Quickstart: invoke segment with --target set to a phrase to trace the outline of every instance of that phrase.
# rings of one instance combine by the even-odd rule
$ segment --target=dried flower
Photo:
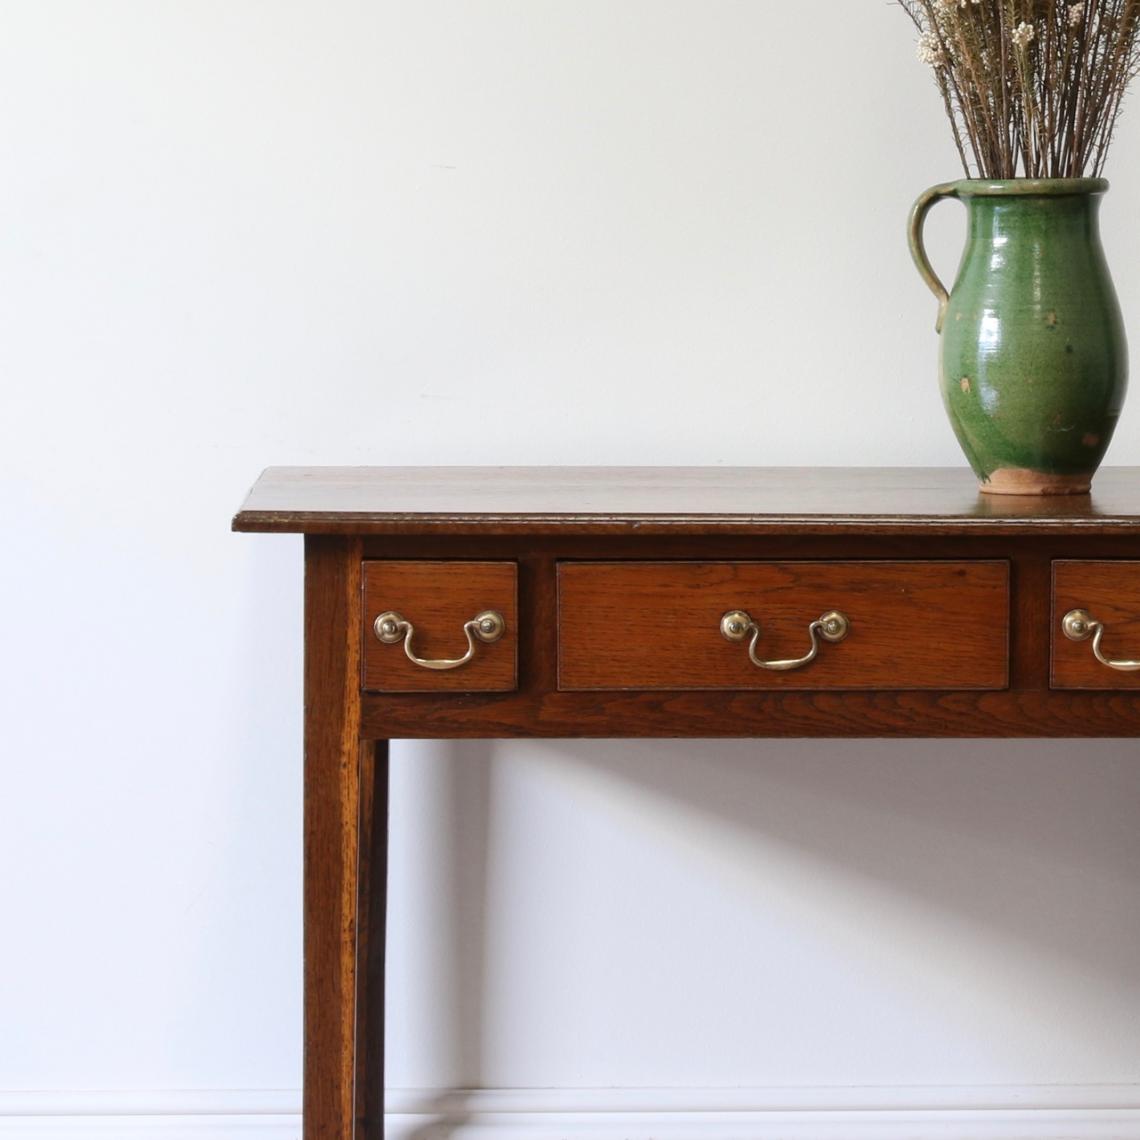
[[[946,56],[937,33],[927,31],[920,35],[916,49],[916,54],[919,61],[936,68],[944,66],[946,62]]]
[[[1013,30],[1011,34],[1011,39],[1015,46],[1021,48],[1025,48],[1035,39],[1036,33],[1035,28],[1029,23],[1022,21]]]
[[[1140,0],[898,0],[918,29],[917,58],[930,67],[952,125],[955,142],[967,175],[993,179],[1021,177],[1076,177],[1101,174],[1128,87],[1140,72]]]

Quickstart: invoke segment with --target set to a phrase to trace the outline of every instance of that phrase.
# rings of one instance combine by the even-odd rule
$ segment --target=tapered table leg
[[[361,806],[361,772],[369,770],[374,746],[360,743],[360,603],[361,546],[358,539],[305,536],[304,909],[304,1140],[353,1140],[356,1117],[357,916],[360,899],[358,838]]]
[[[379,741],[362,757],[360,778],[359,901],[356,978],[356,1129],[354,1140],[383,1140],[384,1102],[385,966],[388,833],[389,742]]]

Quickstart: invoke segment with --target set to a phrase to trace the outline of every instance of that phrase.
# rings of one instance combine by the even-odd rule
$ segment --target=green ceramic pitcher
[[[937,331],[941,334],[940,381],[945,405],[958,439],[985,492],[1022,495],[1086,493],[1112,439],[1127,388],[1127,347],[1122,317],[1100,239],[1098,209],[1109,184],[1101,179],[1020,180],[1002,181],[965,180],[932,187],[916,201],[910,220],[910,248],[919,271],[939,301]],[[956,282],[949,294],[932,268],[922,242],[925,219],[932,206],[946,197],[962,200],[968,211],[968,239]]]

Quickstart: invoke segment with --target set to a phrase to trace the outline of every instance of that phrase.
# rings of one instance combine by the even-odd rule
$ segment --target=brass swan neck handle
[[[1140,672],[1140,661],[1123,659],[1114,660],[1107,657],[1101,648],[1106,629],[1105,625],[1091,616],[1088,611],[1078,609],[1069,612],[1062,620],[1062,628],[1065,635],[1069,640],[1080,643],[1092,639],[1092,653],[1102,665],[1119,672]]]
[[[475,655],[477,642],[489,644],[499,640],[505,632],[506,625],[501,613],[489,610],[478,614],[463,626],[468,645],[467,650],[461,657],[450,659],[427,659],[418,657],[411,646],[415,630],[413,624],[394,611],[387,611],[376,618],[373,627],[377,638],[385,644],[393,645],[402,642],[406,656],[417,667],[434,671],[445,671],[457,669],[470,663]]]
[[[756,667],[773,672],[786,672],[801,669],[811,664],[818,655],[822,642],[837,643],[845,639],[850,631],[849,618],[837,611],[829,611],[808,626],[811,645],[807,654],[800,658],[784,660],[761,660],[756,653],[756,647],[761,634],[760,626],[746,610],[734,610],[723,614],[720,625],[721,634],[728,641],[739,643],[751,637],[748,647],[749,658]]]

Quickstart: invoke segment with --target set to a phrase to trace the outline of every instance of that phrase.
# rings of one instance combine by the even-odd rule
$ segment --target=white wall
[[[300,541],[229,535],[228,518],[259,469],[269,463],[962,464],[935,389],[934,304],[909,264],[902,228],[911,199],[929,183],[956,176],[953,148],[903,14],[885,2],[740,0],[101,0],[0,2],[0,493],[6,526],[2,674],[4,795],[0,801],[0,1111],[294,1111],[300,1064]],[[1140,1107],[1140,772],[1134,744],[754,743],[408,745],[396,748],[389,1083],[399,1089],[851,1086],[953,1086],[1121,1086],[1108,1100]],[[1140,110],[1133,106],[1118,141],[1104,229],[1123,304],[1140,343]],[[951,273],[962,228],[957,206],[931,223],[936,261]],[[1132,404],[1108,461],[1140,464],[1140,407]],[[1043,1087],[1013,1099],[1068,1104],[1080,1096]]]

